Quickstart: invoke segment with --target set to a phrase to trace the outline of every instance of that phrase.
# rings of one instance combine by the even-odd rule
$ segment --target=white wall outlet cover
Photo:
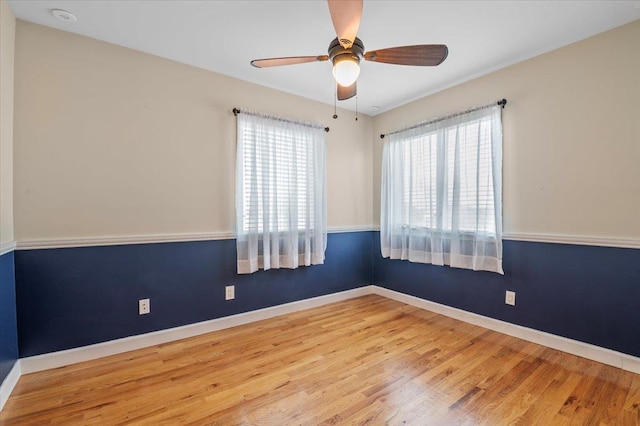
[[[139,315],[149,314],[150,312],[150,299],[140,299],[139,302]]]
[[[233,300],[235,297],[235,286],[231,285],[232,286],[226,286],[225,289],[225,300]]]
[[[515,297],[516,295],[514,291],[506,291],[505,298],[505,304],[515,306]]]

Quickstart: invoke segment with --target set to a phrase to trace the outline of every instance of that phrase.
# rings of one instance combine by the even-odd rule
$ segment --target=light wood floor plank
[[[640,425],[640,376],[635,374],[521,340],[374,295],[354,299],[170,343],[21,377],[0,417],[0,425],[46,424],[111,425],[205,424],[220,425],[358,424],[425,425],[549,425],[553,424]]]

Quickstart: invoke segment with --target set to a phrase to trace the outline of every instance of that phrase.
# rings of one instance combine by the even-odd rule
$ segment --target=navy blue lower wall
[[[374,274],[372,283],[386,288],[471,312],[640,357],[640,250],[563,244],[504,241],[503,264],[505,275],[414,263],[381,258],[379,232],[374,234],[373,268]],[[505,290],[516,291],[516,306],[504,305]]]
[[[19,251],[15,252],[15,272],[19,357],[24,357],[72,348],[193,323],[373,284],[400,292],[486,316],[640,357],[640,250],[543,243],[504,241],[504,275],[384,259],[380,255],[379,232],[330,233],[325,264],[293,270],[269,270],[247,275],[236,275],[235,240]],[[11,303],[13,288],[13,254],[0,257],[3,275],[0,299],[2,359],[0,372],[3,379],[17,358],[15,326],[15,309]],[[151,298],[151,314],[139,316],[137,302],[141,298]],[[236,300],[224,301],[224,285],[236,285]],[[504,304],[505,289],[517,293],[515,308]]]
[[[16,301],[15,284],[14,261],[14,252],[10,252],[0,256],[0,384],[4,381],[18,358],[18,345],[16,315]]]
[[[171,243],[17,251],[15,255],[19,348],[20,358],[87,345],[193,323],[370,285],[372,266],[371,250],[373,234],[369,232],[329,234],[325,264],[295,269],[261,271],[248,275],[237,275],[235,240]],[[138,299],[151,298],[151,314],[138,316]],[[235,300],[224,301],[224,286],[235,284]]]

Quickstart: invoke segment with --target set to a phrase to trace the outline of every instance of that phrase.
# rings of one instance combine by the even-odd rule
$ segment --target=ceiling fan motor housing
[[[356,37],[353,43],[350,48],[344,48],[340,43],[337,37],[331,42],[328,51],[330,59],[334,65],[342,60],[349,58],[354,58],[358,64],[363,57],[364,53],[364,46],[361,40]]]

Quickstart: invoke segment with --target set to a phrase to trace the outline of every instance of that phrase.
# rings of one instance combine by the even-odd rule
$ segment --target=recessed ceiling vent
[[[69,12],[64,10],[58,9],[54,9],[50,11],[52,15],[61,20],[69,23],[76,22],[77,20],[76,16]]]

